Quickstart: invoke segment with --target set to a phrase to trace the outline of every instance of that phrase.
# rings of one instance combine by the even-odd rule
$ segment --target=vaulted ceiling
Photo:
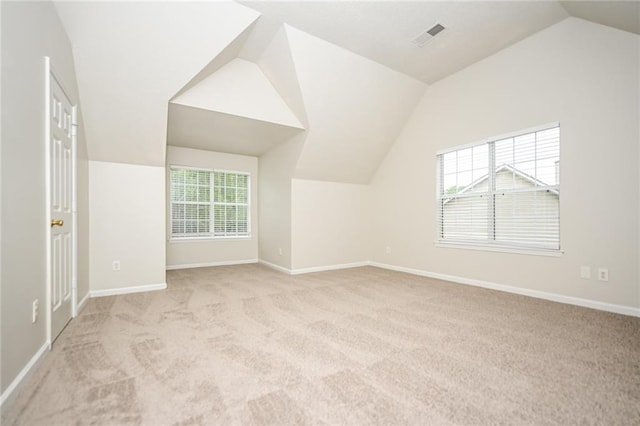
[[[303,126],[258,66],[254,63],[239,59],[234,59],[190,89],[173,99],[169,106],[168,139],[172,145],[185,147],[234,153],[244,155],[260,156],[275,145],[299,132],[304,130]]]
[[[72,2],[58,1],[55,5],[72,45],[89,157],[95,160],[163,166],[165,161],[168,101],[252,24],[259,16],[258,12],[230,2]]]
[[[283,21],[299,29],[427,83],[431,83],[465,67],[523,38],[567,17],[567,13],[558,2],[483,2],[445,2],[441,1],[413,2],[374,1],[364,2],[270,2],[251,1],[242,3],[261,12],[261,17],[241,53],[242,57],[252,58],[259,52],[272,31]],[[414,38],[438,23],[446,28],[433,40],[421,47],[411,43]]]
[[[424,82],[430,84],[480,60],[532,34],[571,16],[633,32],[640,33],[640,1],[403,1],[244,1],[239,2],[260,12],[261,16],[239,55],[251,61],[258,57],[280,25],[285,23]],[[421,47],[411,41],[438,22],[446,28],[432,41]]]
[[[305,142],[295,168],[297,177],[358,183],[366,183],[390,147],[427,85],[447,76],[571,15],[640,34],[639,2],[589,1],[438,2],[426,1],[407,2],[347,1],[323,2],[296,1],[226,2],[74,2],[56,1],[56,7],[72,44],[90,160],[164,166],[166,144],[258,156],[295,135],[304,134]],[[438,22],[446,29],[421,47],[411,41]]]

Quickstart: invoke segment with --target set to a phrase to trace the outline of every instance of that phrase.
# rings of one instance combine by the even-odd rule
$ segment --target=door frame
[[[45,56],[45,123],[44,130],[45,152],[45,219],[44,223],[46,252],[46,328],[47,344],[50,350],[53,341],[52,330],[52,311],[51,307],[52,293],[51,224],[51,150],[50,146],[51,128],[51,83],[52,79],[56,81],[66,96],[72,104],[72,189],[71,194],[72,216],[73,220],[71,241],[72,245],[71,268],[72,274],[71,293],[71,319],[75,318],[77,314],[77,214],[77,103],[68,93],[65,85],[59,77],[51,63],[50,57]]]

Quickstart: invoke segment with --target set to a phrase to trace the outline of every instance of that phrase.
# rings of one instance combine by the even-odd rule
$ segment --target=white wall
[[[2,165],[2,140],[3,136],[1,131],[2,127],[2,83],[1,85],[2,77],[2,55],[0,51],[0,242],[2,241],[2,218],[3,214],[2,203],[3,184]],[[0,395],[3,395],[5,388],[4,381],[1,376],[2,367],[0,359]],[[2,46],[2,41],[3,35],[1,30],[2,26],[2,3],[0,3],[0,46]],[[0,313],[0,356],[2,356],[2,324],[3,318]],[[0,273],[0,308],[2,305],[2,273]],[[2,266],[2,244],[0,243],[0,269]]]
[[[259,256],[260,260],[288,269],[291,268],[292,247],[291,242],[292,235],[291,230],[291,182],[294,167],[304,140],[304,134],[293,137],[288,141],[275,147],[259,158],[260,177],[259,182],[259,217],[260,231],[259,242]]]
[[[370,206],[370,186],[364,185],[292,179],[292,217],[291,221],[292,237],[292,270],[350,264],[369,261],[370,257],[371,213]]]
[[[638,257],[637,261],[638,275],[638,299],[637,302],[640,307],[640,214],[638,216]],[[640,43],[637,43],[637,56],[640,62]],[[637,124],[637,131],[640,136],[640,117],[638,117]],[[640,101],[640,84],[637,84],[637,96]],[[640,203],[640,185],[639,183],[638,188],[638,202]],[[640,147],[638,150],[638,164],[640,164]],[[640,171],[640,170],[638,170],[638,179],[640,183]],[[640,212],[640,205],[639,203],[638,210]]]
[[[167,268],[176,268],[200,265],[209,265],[240,262],[255,262],[258,258],[258,241],[259,237],[258,204],[258,159],[254,157],[222,153],[169,146],[167,152],[167,160],[166,179],[169,183],[169,165],[211,168],[250,173],[251,195],[250,201],[251,205],[251,237],[246,239],[231,239],[188,241],[168,241],[166,259]],[[167,184],[166,197],[167,224],[165,236],[170,237],[170,221],[169,188]]]
[[[56,73],[74,103],[79,103],[71,46],[51,2],[2,2],[1,30],[2,34],[2,121],[1,136],[2,140],[1,191],[2,220],[1,309],[1,369],[0,387],[3,394],[46,341],[46,323],[44,314],[46,305],[46,237],[48,230],[45,220],[46,202],[44,166],[45,162],[44,120],[45,112],[45,79],[44,56],[49,56]],[[80,251],[88,241],[85,225],[88,215],[86,188],[82,183],[87,181],[85,135],[81,130],[78,139],[79,162],[78,169],[78,238]],[[86,295],[88,283],[87,266],[88,258],[85,252],[79,252],[79,299]],[[34,325],[31,321],[31,304],[34,299],[39,299],[42,313]]]
[[[396,138],[406,118],[419,100],[427,85],[349,51],[285,25],[274,37],[258,62],[264,73],[308,130],[260,157],[260,259],[290,270],[295,270],[361,262],[369,259],[368,238],[370,218],[366,216],[369,192],[366,184]],[[343,218],[335,216],[337,211],[344,212]]]
[[[165,168],[118,163],[89,161],[90,191],[90,245],[91,259],[90,263],[91,293],[96,294],[128,288],[148,286],[156,286],[165,284]],[[112,271],[112,261],[120,261],[121,271]]]
[[[544,30],[430,87],[373,180],[376,239],[372,259],[382,263],[631,307],[640,307],[638,271],[639,141],[639,36],[572,18]],[[564,254],[559,258],[434,247],[436,232],[436,151],[553,121],[559,121],[561,129],[561,244]],[[598,267],[607,267],[610,273],[610,282],[579,279],[580,265],[591,266],[593,274]],[[393,250],[389,255],[384,252],[387,245]]]
[[[82,109],[78,108],[78,122],[80,123],[78,127],[77,158],[77,231],[78,236],[77,241],[77,303],[85,302],[89,296],[90,288],[90,229],[89,225],[90,217],[89,182],[89,165],[87,148],[86,143],[80,143],[86,140],[83,119]]]

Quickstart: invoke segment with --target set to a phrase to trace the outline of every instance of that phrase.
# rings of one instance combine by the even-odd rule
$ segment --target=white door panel
[[[51,226],[51,287],[50,291],[51,339],[55,339],[72,317],[73,271],[74,262],[73,258],[74,228],[73,223],[74,217],[73,213],[74,145],[73,123],[74,115],[74,108],[55,78],[51,74],[50,79],[50,138],[50,196],[51,204],[50,208]]]

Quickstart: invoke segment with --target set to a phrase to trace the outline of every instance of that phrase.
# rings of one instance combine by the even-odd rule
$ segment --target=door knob
[[[52,219],[51,222],[51,227],[58,226],[63,226],[64,222],[62,219]]]

